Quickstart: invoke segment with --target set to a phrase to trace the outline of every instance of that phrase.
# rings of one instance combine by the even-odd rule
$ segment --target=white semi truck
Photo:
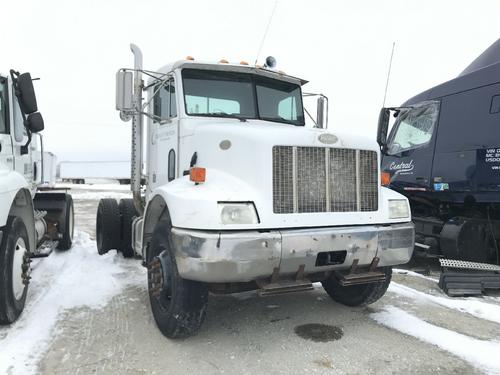
[[[136,45],[130,45],[135,57],[135,69],[121,69],[117,74],[117,105],[122,121],[132,120],[132,164],[131,187],[134,200],[101,199],[97,214],[97,245],[100,254],[112,249],[122,251],[124,256],[140,256],[148,270],[148,286],[152,313],[161,332],[170,339],[195,334],[204,321],[209,293],[231,293],[257,289],[262,295],[311,290],[313,282],[321,282],[327,293],[337,302],[353,306],[369,304],[382,297],[391,281],[392,266],[407,263],[413,253],[414,231],[407,198],[382,186],[379,170],[380,150],[375,140],[329,131],[326,127],[327,99],[319,95],[315,127],[305,128],[305,114],[302,87],[307,82],[273,69],[271,58],[265,66],[251,66],[244,62],[232,64],[222,60],[217,63],[199,62],[190,57],[165,66],[156,72],[142,70],[142,53]],[[147,118],[147,138],[143,139],[143,118]],[[146,166],[145,177],[141,170],[143,154]],[[142,74],[149,76],[148,83],[143,83]],[[142,100],[143,92],[147,93],[147,101]],[[141,187],[141,177],[147,182]]]
[[[10,324],[18,318],[24,308],[30,277],[30,264],[32,258],[46,256],[55,248],[66,250],[71,248],[73,232],[73,203],[70,195],[54,192],[39,192],[37,187],[44,183],[43,168],[43,141],[40,133],[44,127],[43,119],[38,109],[31,77],[29,73],[21,73],[11,70],[9,75],[0,75],[0,324]]]

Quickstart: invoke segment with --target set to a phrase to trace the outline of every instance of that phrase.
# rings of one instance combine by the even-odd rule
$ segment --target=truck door
[[[177,163],[178,159],[178,146],[179,122],[177,112],[177,102],[175,80],[171,76],[164,84],[160,84],[154,87],[153,110],[154,119],[150,121],[151,127],[150,136],[148,173],[149,183],[152,189],[165,184],[175,179],[178,175]]]
[[[439,101],[426,101],[411,107],[400,110],[390,134],[389,138],[387,154],[383,157],[382,164],[382,170],[391,173],[391,187],[400,190],[427,190],[431,185],[431,172],[434,152],[435,136],[439,114]]]
[[[14,167],[17,172],[23,175],[31,189],[33,194],[35,193],[34,178],[34,168],[32,164],[32,155],[36,148],[36,135],[32,140],[28,153],[22,154],[21,147],[27,143],[28,139],[17,97],[16,97],[12,91],[10,101],[12,110],[11,113],[11,132],[13,148],[14,162]]]
[[[12,140],[10,134],[9,119],[8,84],[8,79],[0,76],[0,169],[4,169],[13,170],[14,166],[13,154],[12,145]]]

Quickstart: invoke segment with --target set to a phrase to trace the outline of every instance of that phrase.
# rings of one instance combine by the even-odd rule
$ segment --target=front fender
[[[222,201],[243,202],[254,201],[258,200],[258,194],[253,188],[243,181],[227,173],[218,170],[208,169],[206,176],[206,182],[197,185],[193,182],[189,180],[189,176],[184,176],[154,190],[148,202],[153,202],[156,197],[160,196],[167,205],[171,222],[174,227],[212,230],[231,229],[249,229],[253,227],[252,225],[225,225],[220,223],[220,216],[217,203]]]
[[[0,226],[5,226],[14,200],[14,199],[19,191],[22,189],[30,189],[25,178],[17,172],[11,171],[2,170],[0,173]]]

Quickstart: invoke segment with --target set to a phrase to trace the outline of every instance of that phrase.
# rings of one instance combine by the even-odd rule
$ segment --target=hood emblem
[[[223,150],[228,150],[231,146],[231,141],[226,139],[226,140],[221,141],[219,145],[219,147]]]
[[[319,135],[318,139],[321,143],[326,144],[333,144],[337,142],[338,140],[338,139],[335,135],[328,133],[324,133],[320,135]]]

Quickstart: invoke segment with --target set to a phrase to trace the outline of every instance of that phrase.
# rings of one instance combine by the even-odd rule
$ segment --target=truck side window
[[[413,107],[402,109],[399,114],[394,125],[391,133],[388,152],[392,155],[405,151],[422,147],[428,144],[431,140],[438,119],[439,109],[439,102],[434,101],[430,102],[424,102]]]
[[[161,122],[162,120],[172,118],[177,116],[175,84],[173,78],[161,85],[156,85],[153,92],[156,92],[153,103],[153,112],[155,116],[154,122]]]
[[[4,134],[8,133],[7,120],[8,113],[7,108],[7,82],[4,78],[0,78],[0,134]]]

